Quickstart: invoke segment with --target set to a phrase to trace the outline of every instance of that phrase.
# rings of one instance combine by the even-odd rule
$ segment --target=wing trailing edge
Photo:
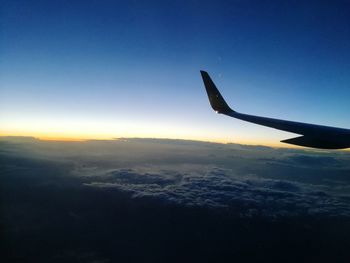
[[[289,138],[291,139],[282,140],[281,142],[285,143],[299,146],[316,148],[321,149],[342,149],[349,148],[350,144],[349,143],[345,143],[341,140],[328,140],[324,138],[311,137],[305,136],[299,136],[301,137]]]

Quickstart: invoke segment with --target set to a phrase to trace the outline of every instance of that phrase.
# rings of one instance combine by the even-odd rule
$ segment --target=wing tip
[[[200,70],[200,71],[209,100],[210,103],[213,109],[218,113],[228,114],[229,113],[234,112],[228,105],[220,93],[216,86],[207,72],[203,70]]]
[[[204,70],[200,70],[201,75],[202,77],[207,76],[209,76],[208,72]]]

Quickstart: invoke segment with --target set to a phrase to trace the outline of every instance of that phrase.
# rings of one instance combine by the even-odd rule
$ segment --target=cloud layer
[[[104,175],[91,178],[91,182],[85,184],[89,186],[114,189],[127,192],[131,194],[133,198],[150,198],[182,205],[191,206],[200,206],[236,210],[238,216],[245,217],[250,217],[256,215],[269,217],[311,215],[336,216],[350,216],[350,198],[343,196],[336,196],[328,194],[320,187],[293,182],[285,180],[265,179],[247,175],[246,178],[234,175],[231,171],[218,168],[214,168],[201,174],[181,173],[170,171],[164,171],[160,173],[140,173],[130,169],[121,169],[111,171]]]
[[[232,210],[240,217],[251,217],[255,215],[268,217],[310,215],[315,216],[350,216],[350,154],[346,152],[322,152],[287,149],[278,149],[230,144],[222,144],[177,140],[139,139],[125,139],[109,141],[94,141],[69,143],[59,142],[46,142],[28,138],[10,138],[2,141],[2,156],[20,156],[25,160],[45,160],[61,170],[64,177],[79,182],[82,187],[92,187],[100,189],[106,189],[128,193],[134,199],[150,199],[165,203],[220,209]],[[41,176],[42,181],[48,180],[46,176]]]
[[[138,139],[78,142],[48,142],[27,138],[7,138],[0,141],[0,221],[4,230],[0,240],[1,260],[5,262],[160,262],[181,262],[184,258],[192,262],[232,262],[233,257],[238,262],[260,261],[264,258],[293,262],[304,261],[349,262],[348,249],[350,245],[350,157],[348,152],[322,152],[237,145],[174,140]]]

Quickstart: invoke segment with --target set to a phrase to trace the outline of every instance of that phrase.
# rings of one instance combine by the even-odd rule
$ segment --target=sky
[[[350,128],[349,110],[350,84],[350,3],[346,1],[28,1],[1,1],[0,68],[0,135],[31,136],[47,139],[107,139],[123,137],[175,138],[253,144],[278,145],[279,140],[290,138],[294,135],[216,115],[210,108],[200,75],[198,70],[207,70],[232,108],[242,112],[271,117],[341,127]]]

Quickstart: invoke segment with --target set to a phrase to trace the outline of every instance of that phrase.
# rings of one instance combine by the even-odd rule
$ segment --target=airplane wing
[[[350,147],[350,130],[346,129],[326,126],[304,123],[270,118],[251,115],[240,113],[231,109],[228,105],[211,79],[208,73],[204,71],[200,71],[208,96],[212,108],[218,113],[222,114],[242,120],[269,127],[297,134],[302,135],[294,138],[284,140],[280,141],[286,143],[301,146],[324,149],[342,149]]]

